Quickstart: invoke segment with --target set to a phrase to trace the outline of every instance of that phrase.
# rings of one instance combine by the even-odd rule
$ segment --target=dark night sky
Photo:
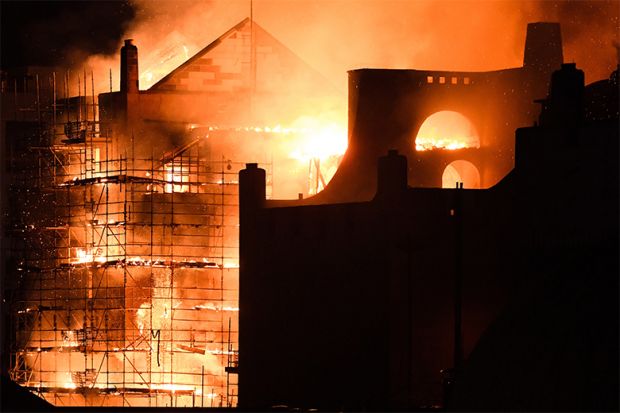
[[[78,62],[89,54],[110,54],[115,53],[120,39],[129,23],[134,19],[135,11],[127,1],[9,1],[2,0],[0,4],[1,22],[1,67],[8,67],[31,65],[54,65],[60,62]]]

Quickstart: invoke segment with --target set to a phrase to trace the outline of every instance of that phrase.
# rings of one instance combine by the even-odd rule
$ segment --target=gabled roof
[[[311,67],[255,22],[245,18],[152,86],[148,91],[172,91],[201,92],[236,91],[249,88],[252,83],[260,90],[275,93],[283,88],[292,87],[308,92],[337,93],[335,87],[322,75]],[[250,63],[254,58],[254,66]],[[253,66],[254,74],[250,73]],[[253,30],[253,36],[249,33]]]
[[[149,88],[149,90],[153,90],[157,89],[168,81],[178,73],[199,59],[219,45],[225,39],[235,32],[240,30],[245,25],[250,22],[250,18],[246,18],[234,26],[208,45],[182,64]]]

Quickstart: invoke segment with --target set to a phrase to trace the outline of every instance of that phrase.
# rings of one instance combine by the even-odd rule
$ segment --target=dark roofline
[[[451,75],[464,76],[473,76],[486,75],[507,72],[519,71],[525,69],[524,65],[519,67],[512,67],[508,68],[484,71],[461,71],[439,70],[432,70],[409,68],[400,68],[394,69],[365,67],[348,70],[347,73],[364,72],[388,72],[395,73],[399,72],[404,73],[414,73],[422,75],[453,76]]]
[[[206,53],[214,48],[222,42],[224,38],[231,34],[237,30],[251,20],[247,17],[231,28],[208,45],[199,51],[193,56],[187,60],[167,75],[161,79],[147,90],[155,90],[159,85],[164,83],[181,70],[192,63]]]

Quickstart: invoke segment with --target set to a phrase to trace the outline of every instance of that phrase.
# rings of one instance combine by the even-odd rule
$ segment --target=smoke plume
[[[129,3],[122,1],[4,1],[0,2],[0,10],[2,26],[2,68],[29,65],[75,67],[81,65],[87,57],[94,54],[103,55],[116,54],[118,45],[124,33],[136,17],[133,8]]]
[[[25,4],[3,1],[3,64],[18,61],[28,64],[53,64],[81,69],[85,65],[96,70],[98,89],[109,90],[108,70],[112,69],[114,90],[118,87],[118,51],[124,38],[134,38],[140,50],[140,69],[143,74],[158,66],[170,71],[251,13],[257,22],[308,63],[326,76],[342,91],[346,91],[346,70],[364,67],[436,69],[445,70],[489,70],[520,66],[522,62],[526,23],[537,21],[559,21],[562,26],[565,62],[574,62],[585,71],[588,82],[608,77],[617,64],[614,45],[618,40],[620,4],[617,0],[585,1],[548,0],[469,1],[325,0],[207,0],[199,1],[177,0],[131,0],[127,2],[34,2]],[[152,74],[141,79],[143,90],[159,79]],[[13,25],[19,34],[11,41],[10,31]]]
[[[181,63],[185,54],[192,55],[235,24],[251,14],[257,22],[312,66],[329,78],[340,90],[346,90],[346,70],[364,67],[457,70],[489,70],[520,66],[522,62],[526,27],[528,22],[543,21],[561,22],[566,62],[574,61],[585,70],[588,81],[607,78],[616,65],[613,42],[618,39],[619,1],[453,1],[335,0],[254,0],[250,10],[250,1],[206,1],[162,0],[158,1],[132,0],[136,16],[134,23],[127,32],[140,46],[144,71],[175,54]],[[162,49],[167,49],[163,56],[150,57]]]

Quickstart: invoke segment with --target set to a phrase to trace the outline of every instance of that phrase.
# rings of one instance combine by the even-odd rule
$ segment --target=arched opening
[[[445,169],[442,176],[442,188],[455,188],[457,182],[463,182],[463,188],[474,189],[480,189],[480,175],[478,169],[470,162],[463,160],[457,160],[449,164]]]
[[[415,140],[415,150],[422,151],[439,149],[444,150],[454,150],[466,148],[480,148],[480,143],[478,134],[472,122],[466,116],[454,111],[440,111],[431,115],[424,121],[419,130]]]

